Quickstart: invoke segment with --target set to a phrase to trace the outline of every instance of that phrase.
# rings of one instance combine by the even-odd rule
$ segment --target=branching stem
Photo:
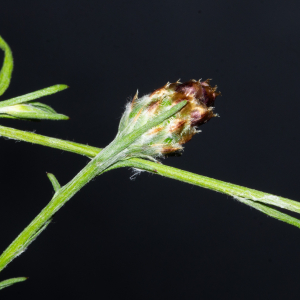
[[[209,189],[229,195],[235,198],[241,202],[261,211],[269,215],[270,216],[288,223],[300,228],[300,223],[298,219],[289,216],[273,209],[266,205],[272,205],[295,212],[300,212],[300,206],[299,202],[288,199],[241,186],[203,176],[161,164],[138,158],[132,158],[117,163],[104,171],[121,167],[132,167],[147,171],[152,173]],[[9,138],[28,142],[46,146],[79,154],[92,158],[96,156],[102,149],[78,143],[71,142],[19,130],[2,126],[0,126],[0,135]]]
[[[93,159],[68,183],[64,187],[58,188],[58,182],[55,183],[56,191],[52,199],[49,203],[7,248],[0,257],[0,271],[4,269],[12,260],[23,252],[29,245],[46,227],[50,222],[53,215],[76,193],[91,180],[96,176],[102,173],[115,164],[127,158],[128,152],[128,147],[137,140],[140,136],[153,127],[158,125],[178,112],[182,107],[186,105],[186,101],[182,101],[167,111],[156,116],[153,120],[124,136],[117,136],[117,138],[105,148],[97,153]],[[1,136],[6,131],[14,132],[13,128],[9,130],[1,126],[2,131]],[[46,141],[47,137],[36,136],[38,141]],[[28,135],[20,131],[14,131],[24,137],[28,138]],[[56,145],[60,145],[61,143],[57,141]],[[48,138],[48,144],[51,144],[50,140]],[[50,182],[54,183],[54,177]]]

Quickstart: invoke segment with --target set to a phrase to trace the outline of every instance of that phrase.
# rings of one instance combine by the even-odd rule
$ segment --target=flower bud
[[[209,121],[212,117],[216,116],[213,112],[215,98],[221,93],[216,91],[217,87],[211,87],[209,79],[202,82],[193,80],[183,83],[178,82],[174,83],[169,83],[150,94],[139,98],[136,94],[131,103],[127,104],[126,109],[120,122],[118,135],[128,133],[151,120],[156,115],[162,113],[183,100],[187,100],[187,104],[177,113],[157,126],[148,131],[131,146],[134,153],[142,153],[138,156],[145,156],[154,158],[182,150],[182,145],[188,141],[198,132],[197,127]]]

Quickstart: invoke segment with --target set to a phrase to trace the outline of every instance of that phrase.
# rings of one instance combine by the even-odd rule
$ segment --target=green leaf
[[[0,72],[0,96],[4,93],[9,86],[11,78],[11,76],[13,68],[13,58],[12,53],[9,47],[0,35],[0,47],[5,53],[5,55],[3,64],[2,68]]]
[[[25,103],[30,101],[36,99],[49,95],[56,93],[65,89],[69,87],[67,85],[59,84],[57,85],[56,85],[46,88],[30,93],[17,97],[13,98],[3,101],[0,102],[0,108],[10,106],[17,104]]]
[[[266,205],[261,203],[252,201],[248,199],[241,197],[233,197],[236,199],[241,202],[254,208],[276,219],[284,222],[297,227],[300,228],[300,220],[290,216]]]
[[[46,105],[39,103],[30,103],[28,104],[18,104],[10,106],[4,107],[0,107],[0,117],[4,115],[8,115],[19,119],[40,119],[61,120],[67,120],[70,118],[66,116],[61,114],[57,114],[52,108]]]
[[[151,129],[152,128],[160,124],[171,117],[179,111],[187,104],[187,100],[184,100],[172,107],[166,111],[159,114],[145,124],[134,130],[123,137],[121,137],[121,142],[117,139],[114,143],[119,143],[120,146],[125,149],[127,147],[131,144],[144,133]]]
[[[30,105],[41,109],[42,110],[46,111],[44,112],[57,113],[54,109],[47,105],[39,102],[31,102],[27,103],[30,104]]]
[[[0,102],[0,118],[27,119],[44,119],[59,120],[63,120],[70,119],[66,116],[61,114],[57,114],[52,108],[44,104],[36,102],[34,103],[30,103],[30,106],[15,106],[22,103],[28,103],[28,102],[63,90],[69,87],[63,84],[59,84],[43,89],[21,96],[13,98]],[[0,97],[8,87],[10,83],[12,70],[13,70],[13,60],[12,53],[9,47],[0,35],[0,47],[5,53],[4,62],[2,68],[0,72]],[[8,108],[4,110],[3,108]]]
[[[4,288],[8,287],[16,283],[25,281],[28,278],[24,277],[20,277],[16,278],[13,278],[0,282],[0,290]]]
[[[58,181],[54,175],[50,173],[47,173],[47,175],[49,179],[52,184],[52,185],[54,189],[56,193],[60,188],[61,187]]]
[[[19,118],[8,115],[4,114],[0,114],[0,118],[4,118],[15,119],[21,119]]]

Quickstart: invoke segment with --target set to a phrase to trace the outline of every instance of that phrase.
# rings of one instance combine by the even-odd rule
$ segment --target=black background
[[[11,86],[3,96],[3,100],[59,83],[69,84],[70,89],[43,99],[44,103],[52,105],[57,111],[71,116],[69,121],[33,123],[1,119],[3,125],[104,148],[114,138],[125,103],[139,89],[141,95],[151,92],[169,81],[212,78],[224,95],[216,100],[216,112],[221,115],[202,127],[202,132],[186,145],[184,155],[164,160],[166,164],[204,175],[294,199],[299,199],[299,109],[300,1],[227,1],[221,0],[181,1],[27,1],[1,0],[0,33],[13,49],[15,65]],[[29,280],[1,291],[1,299],[257,299],[300,299],[300,234],[299,229],[273,219],[243,205],[227,196],[157,176],[144,173],[130,181],[131,171],[123,169],[109,172],[89,184],[57,213],[52,224],[27,250],[1,273],[1,280],[18,276],[28,276]],[[3,250],[50,200],[53,192],[45,172],[53,172],[62,184],[67,183],[89,161],[85,157],[44,147],[1,138],[1,173],[0,245]]]

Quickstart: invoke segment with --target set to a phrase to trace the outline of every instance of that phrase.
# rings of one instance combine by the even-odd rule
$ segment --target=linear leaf
[[[13,98],[3,101],[0,102],[0,107],[4,107],[11,106],[17,104],[28,102],[32,100],[36,99],[49,95],[56,93],[65,89],[69,87],[66,85],[61,84],[57,84],[50,87],[46,88],[30,93],[17,97]]]
[[[233,197],[236,199],[241,202],[254,208],[278,220],[285,222],[289,224],[297,227],[300,228],[300,220],[290,216],[275,209],[261,203],[253,201],[240,197]]]
[[[0,114],[3,114],[12,116],[21,119],[42,119],[61,120],[65,120],[70,119],[66,116],[61,114],[57,114],[53,109],[48,106],[41,103],[38,103],[34,102],[36,103],[22,104],[17,104],[10,106],[4,107],[0,107]]]
[[[54,189],[56,193],[60,188],[61,187],[58,181],[55,176],[51,173],[47,173],[47,175],[49,179],[52,184],[52,185]]]
[[[11,76],[13,68],[13,58],[12,53],[9,47],[0,35],[0,47],[4,52],[5,53],[4,60],[2,68],[0,72],[0,96],[4,93],[9,86],[11,78]]]
[[[0,282],[0,290],[4,288],[8,287],[16,283],[25,281],[28,278],[24,277],[20,277],[16,278],[13,278]]]

